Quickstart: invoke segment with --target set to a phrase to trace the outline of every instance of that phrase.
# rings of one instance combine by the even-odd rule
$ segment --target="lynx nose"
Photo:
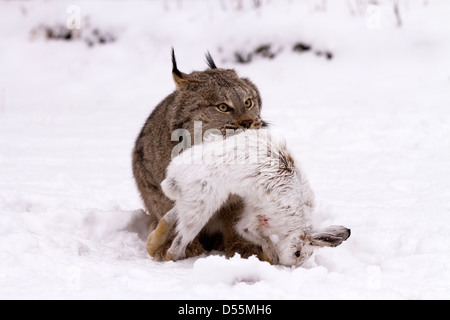
[[[253,122],[253,120],[244,120],[240,122],[239,121],[239,125],[244,128],[247,129],[249,129],[251,126]]]

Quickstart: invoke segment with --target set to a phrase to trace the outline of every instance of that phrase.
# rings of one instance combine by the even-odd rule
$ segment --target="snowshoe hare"
[[[147,245],[148,252],[153,255],[167,240],[172,228],[176,226],[174,239],[166,256],[167,260],[177,260],[185,258],[185,248],[198,234],[228,198],[232,194],[240,195],[245,203],[245,209],[235,220],[234,229],[243,238],[262,247],[266,262],[288,266],[300,266],[310,257],[315,247],[337,247],[350,236],[350,230],[342,226],[331,226],[322,230],[315,230],[311,224],[311,216],[314,212],[314,195],[306,177],[287,149],[285,142],[275,139],[267,130],[247,130],[223,140],[220,135],[211,135],[208,141],[201,145],[195,146],[173,159],[168,168],[166,178],[162,183],[162,188],[166,195],[175,202],[175,206],[163,217],[155,231],[150,236]]]

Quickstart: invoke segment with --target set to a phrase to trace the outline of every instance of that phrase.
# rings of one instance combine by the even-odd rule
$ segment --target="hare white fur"
[[[165,195],[176,202],[174,208],[165,215],[159,226],[149,238],[147,249],[158,247],[164,242],[171,227],[176,224],[176,234],[166,258],[175,261],[184,258],[186,246],[196,237],[211,218],[225,202],[232,193],[243,198],[245,205],[244,211],[235,226],[235,231],[244,238],[262,247],[265,259],[271,263],[289,266],[300,266],[310,257],[315,247],[338,246],[350,236],[350,230],[341,226],[332,226],[322,230],[314,230],[311,224],[311,215],[314,210],[314,194],[306,177],[287,149],[285,142],[275,138],[267,130],[247,130],[225,139],[220,136],[211,136],[208,141],[187,150],[173,159],[168,168],[166,178],[161,185]]]

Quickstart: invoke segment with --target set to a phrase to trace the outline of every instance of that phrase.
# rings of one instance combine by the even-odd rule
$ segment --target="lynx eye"
[[[244,104],[246,104],[244,105],[248,108],[251,108],[253,105],[253,103],[251,99],[247,99]]]
[[[296,251],[295,254],[296,257],[300,257],[301,255],[301,251]]]
[[[217,107],[219,111],[223,112],[227,112],[231,111],[231,109],[228,105],[223,103],[223,104],[218,105]]]

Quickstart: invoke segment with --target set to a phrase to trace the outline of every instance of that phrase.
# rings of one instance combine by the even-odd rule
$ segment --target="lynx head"
[[[201,121],[203,132],[210,129],[219,129],[224,135],[227,129],[237,129],[262,128],[265,124],[260,117],[262,105],[261,97],[257,88],[249,79],[239,77],[234,70],[218,68],[208,52],[206,56],[208,67],[205,71],[195,71],[189,74],[184,73],[178,70],[174,52],[172,49],[173,76],[177,90],[174,115],[171,121],[171,130],[182,129],[192,130],[194,121]]]

